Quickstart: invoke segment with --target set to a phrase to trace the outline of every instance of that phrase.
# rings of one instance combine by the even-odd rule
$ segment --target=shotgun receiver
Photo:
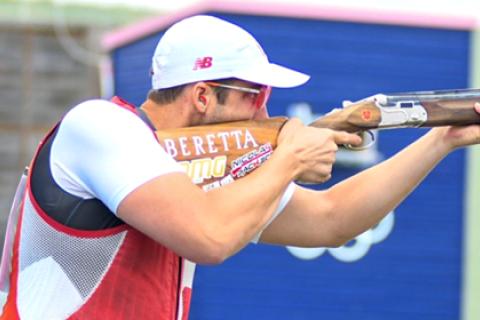
[[[283,116],[257,121],[244,121],[224,123],[193,127],[162,130],[156,132],[159,141],[166,151],[180,163],[195,183],[201,185],[206,190],[224,185],[251,172],[269,158],[276,146],[277,137],[283,125],[288,119]],[[309,126],[347,131],[351,133],[364,132],[375,129],[386,129],[412,127],[431,127],[452,125],[459,126],[480,124],[480,115],[474,109],[475,102],[480,102],[480,89],[462,89],[460,90],[425,91],[400,93],[387,95],[379,94],[352,103],[341,109],[336,109],[312,122]]]

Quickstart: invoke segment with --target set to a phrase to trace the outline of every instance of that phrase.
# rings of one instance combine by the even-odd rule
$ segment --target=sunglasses
[[[208,81],[210,82],[205,82],[206,84],[211,86],[214,87],[218,87],[236,90],[243,92],[255,94],[256,96],[254,103],[255,108],[259,109],[263,107],[266,103],[268,100],[271,93],[271,88],[272,87],[263,85],[259,88],[258,89],[254,88],[250,88],[231,85]]]

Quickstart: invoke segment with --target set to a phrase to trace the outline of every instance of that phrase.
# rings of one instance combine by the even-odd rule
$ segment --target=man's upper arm
[[[291,200],[296,189],[296,184],[293,182],[291,182],[283,194],[279,204],[274,213],[262,229],[251,241],[251,243],[258,243],[261,238],[263,232],[277,217],[283,213],[285,208]]]
[[[332,229],[331,202],[326,195],[326,192],[307,189],[296,185],[296,189],[291,199],[282,212],[263,232],[259,242],[273,244],[303,246],[307,247],[314,246],[329,246],[331,242]]]

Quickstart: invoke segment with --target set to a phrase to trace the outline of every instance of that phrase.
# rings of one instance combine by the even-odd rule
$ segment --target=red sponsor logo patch
[[[202,58],[197,58],[194,65],[193,70],[206,69],[211,67],[212,65],[213,58],[211,57],[200,57]]]
[[[362,119],[368,121],[366,120],[370,120],[372,116],[372,112],[369,110],[363,110],[362,113]]]

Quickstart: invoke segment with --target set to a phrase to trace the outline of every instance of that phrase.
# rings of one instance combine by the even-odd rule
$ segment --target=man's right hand
[[[362,143],[362,139],[358,135],[340,131],[310,127],[303,125],[300,120],[295,118],[288,121],[284,126],[279,134],[277,150],[283,152],[289,152],[296,162],[295,173],[295,179],[307,183],[322,183],[328,181],[331,177],[332,168],[339,145],[345,144],[358,145]]]

